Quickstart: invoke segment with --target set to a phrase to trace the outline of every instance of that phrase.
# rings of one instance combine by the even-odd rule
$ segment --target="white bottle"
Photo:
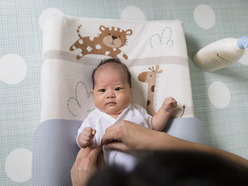
[[[244,36],[238,39],[234,38],[226,38],[212,43],[199,50],[195,55],[193,59],[195,64],[201,68],[201,69],[212,72],[226,67],[227,66],[234,63],[240,59],[244,54],[245,50],[245,48],[248,48],[248,36]]]

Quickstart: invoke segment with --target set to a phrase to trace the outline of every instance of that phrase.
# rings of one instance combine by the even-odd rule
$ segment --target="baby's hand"
[[[92,127],[86,127],[88,128],[84,128],[84,129],[81,133],[78,138],[78,142],[81,147],[86,147],[90,145],[91,145],[92,141],[93,138],[96,132],[96,130],[91,128]]]
[[[167,97],[164,101],[162,107],[164,110],[165,111],[170,113],[176,109],[178,107],[177,102],[173,97]]]

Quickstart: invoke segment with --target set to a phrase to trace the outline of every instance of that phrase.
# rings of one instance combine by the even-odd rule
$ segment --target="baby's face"
[[[130,104],[131,100],[131,88],[128,83],[127,79],[127,75],[122,71],[118,69],[112,67],[107,64],[106,64],[102,66],[95,72],[94,81],[95,79],[95,85],[93,90],[95,106],[100,110],[105,113],[110,115],[115,118],[117,118],[122,111]]]

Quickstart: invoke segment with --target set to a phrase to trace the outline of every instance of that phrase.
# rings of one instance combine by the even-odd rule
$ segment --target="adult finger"
[[[77,155],[76,160],[79,159],[87,157],[91,150],[91,149],[87,147],[85,148],[81,148]]]
[[[92,147],[81,148],[77,155],[75,163],[79,165],[79,166],[85,162],[83,161],[82,160],[89,157],[94,159],[95,160],[96,160],[98,155],[102,148],[101,146],[97,146],[99,147],[91,148]]]
[[[113,149],[122,151],[126,151],[130,150],[124,143],[120,142],[109,142],[111,143],[107,143],[104,147],[106,149]]]
[[[103,146],[104,145],[112,142],[116,142],[120,141],[120,133],[116,126],[112,126],[108,128],[107,128],[101,142]],[[117,123],[116,125],[118,125]]]
[[[97,160],[98,156],[102,149],[102,146],[98,146],[94,148],[90,151],[88,156],[92,158],[92,160],[98,161]],[[86,147],[89,148],[91,147]]]

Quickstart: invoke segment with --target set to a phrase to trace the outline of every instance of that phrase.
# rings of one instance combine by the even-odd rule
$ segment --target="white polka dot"
[[[219,81],[215,81],[217,82],[213,82],[209,87],[208,92],[208,96],[210,101],[215,107],[220,108],[224,108],[229,105],[230,99],[230,93],[229,89],[226,84],[223,83]]]
[[[25,62],[19,55],[13,54],[7,54],[0,58],[0,80],[8,84],[15,84],[19,83],[24,79],[26,75],[27,69]]]
[[[198,25],[200,27],[204,29],[208,29],[212,28],[215,24],[216,19],[215,14],[212,8],[207,5],[206,5],[203,4],[199,5],[195,8],[194,13],[194,17],[195,21]]]
[[[240,60],[239,61],[240,63],[244,65],[248,65],[248,49],[246,49],[244,54]]]
[[[43,30],[45,26],[46,21],[51,17],[55,15],[64,15],[63,12],[62,12],[59,10],[55,8],[49,8],[45,10],[44,10],[41,14],[39,18],[39,24],[41,29]]]
[[[126,7],[122,12],[121,15],[121,19],[124,20],[146,20],[145,16],[142,10],[135,6],[128,6],[130,7]]]
[[[5,170],[7,174],[10,179],[16,182],[24,182],[30,179],[31,178],[32,162],[32,153],[28,150],[23,148],[19,148],[12,151],[7,157],[5,163]]]

